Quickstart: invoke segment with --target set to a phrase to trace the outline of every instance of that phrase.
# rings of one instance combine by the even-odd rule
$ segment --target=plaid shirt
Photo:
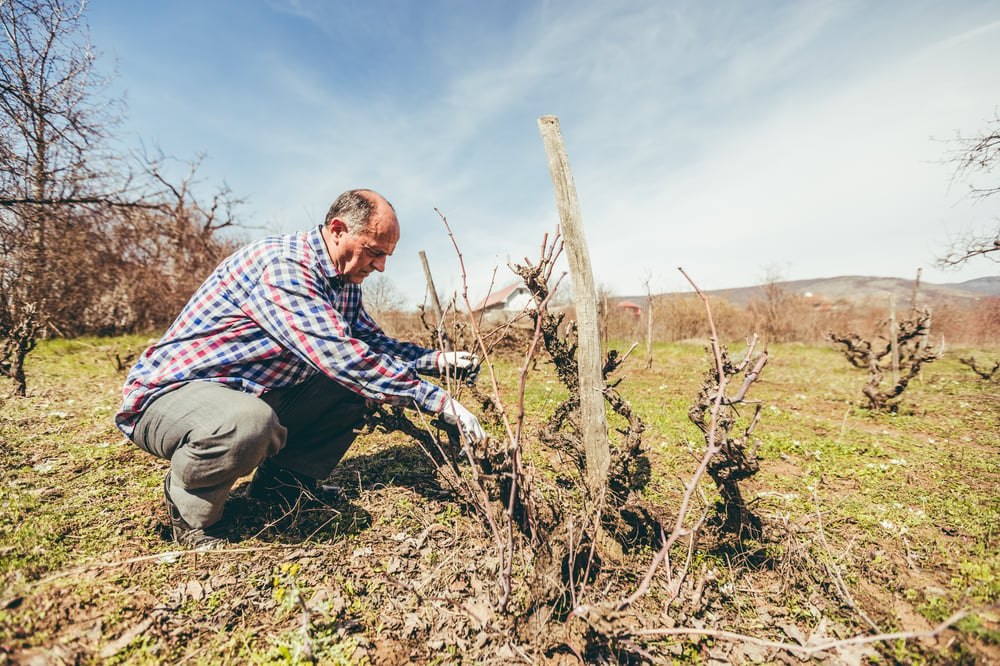
[[[248,245],[225,260],[199,288],[161,340],[145,351],[126,378],[123,403],[114,420],[121,431],[130,438],[143,409],[154,399],[191,381],[213,381],[255,395],[298,384],[321,372],[351,390],[374,401],[441,412],[448,395],[442,388],[418,377],[417,371],[431,373],[436,369],[437,352],[388,337],[363,309],[361,287],[341,279],[330,259],[319,226],[310,231],[264,239]]]

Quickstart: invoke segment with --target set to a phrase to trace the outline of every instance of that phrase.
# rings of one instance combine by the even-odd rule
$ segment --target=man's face
[[[332,260],[339,273],[348,281],[359,285],[367,276],[376,271],[381,272],[385,270],[387,258],[392,254],[399,239],[399,228],[395,215],[390,210],[377,212],[370,221],[368,233],[354,235],[348,232],[345,225],[338,218],[330,222],[328,246]]]

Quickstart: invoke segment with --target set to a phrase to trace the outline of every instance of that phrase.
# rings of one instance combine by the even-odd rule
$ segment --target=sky
[[[560,218],[537,119],[557,115],[572,171],[596,283],[619,295],[690,290],[679,266],[704,290],[749,286],[776,278],[794,280],[853,275],[913,278],[921,268],[923,282],[950,283],[1000,274],[1000,264],[980,258],[955,271],[936,270],[933,262],[959,235],[995,228],[1000,218],[1000,197],[974,201],[967,182],[954,177],[955,138],[980,133],[1000,111],[1000,4],[994,0],[812,0],[808,2],[665,0],[173,0],[166,2],[91,0],[86,16],[101,72],[115,75],[108,94],[124,97],[128,109],[120,139],[187,161],[203,155],[198,174],[205,193],[225,184],[245,203],[237,210],[252,237],[292,232],[318,225],[339,192],[358,187],[374,189],[394,203],[403,234],[385,273],[411,306],[424,302],[426,288],[418,252],[425,251],[439,292],[466,294],[472,302],[516,280],[507,263],[537,260],[545,233],[554,234]]]

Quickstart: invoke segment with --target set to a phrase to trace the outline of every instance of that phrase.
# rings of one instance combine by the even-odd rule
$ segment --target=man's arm
[[[354,328],[358,337],[366,342],[372,350],[392,356],[411,365],[419,372],[423,374],[435,374],[438,368],[437,359],[438,350],[425,348],[414,343],[398,340],[387,335],[368,313],[362,303]]]
[[[397,359],[393,353],[383,353],[380,348],[389,351],[393,346],[385,346],[386,335],[375,336],[376,347],[354,333],[340,311],[324,296],[327,288],[305,263],[296,259],[281,257],[268,266],[242,306],[245,313],[282,346],[304,361],[346,387],[373,400],[410,407],[415,406],[434,413],[441,412],[449,395],[443,389],[418,377],[413,362]],[[400,347],[401,353],[414,354],[414,350]],[[420,352],[430,351],[413,345]]]
[[[372,349],[388,354],[412,364],[419,373],[436,376],[455,376],[468,377],[478,373],[479,357],[469,352],[461,351],[444,352],[437,350],[424,348],[415,344],[398,340],[386,335],[368,314],[362,305],[355,330],[359,330],[358,336],[366,341]]]

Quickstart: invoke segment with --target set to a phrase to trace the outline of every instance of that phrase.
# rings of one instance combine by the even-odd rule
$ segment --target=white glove
[[[457,371],[465,371],[470,370],[479,365],[479,357],[468,352],[462,351],[460,352],[439,352],[437,359],[437,367],[440,374],[445,375],[449,373],[449,368],[452,375]]]
[[[441,416],[445,422],[459,427],[465,434],[470,439],[475,443],[483,441],[486,437],[485,433],[477,417],[467,409],[454,399],[449,399],[445,404]]]

